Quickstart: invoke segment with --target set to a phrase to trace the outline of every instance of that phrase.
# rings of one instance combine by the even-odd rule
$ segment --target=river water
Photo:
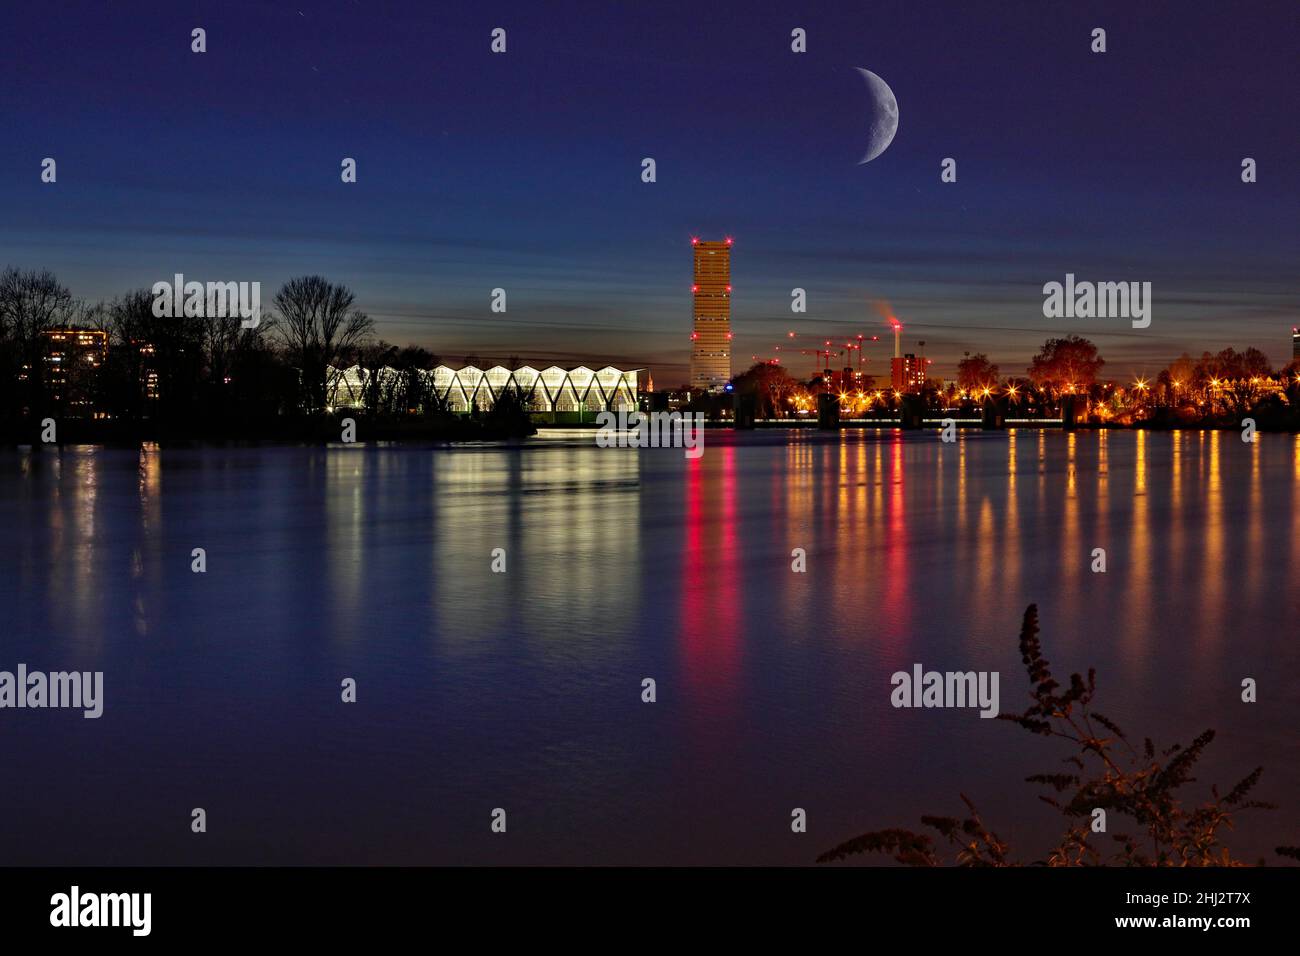
[[[0,862],[15,864],[807,863],[832,844],[866,829],[918,825],[921,813],[958,815],[965,792],[1023,861],[1037,859],[1060,828],[1025,775],[1061,771],[1066,748],[968,708],[895,709],[889,675],[904,669],[998,672],[1004,713],[1027,703],[1016,637],[1026,604],[1038,603],[1045,653],[1060,673],[1097,668],[1098,708],[1136,738],[1185,743],[1206,727],[1219,732],[1189,794],[1266,767],[1257,796],[1283,808],[1243,816],[1228,843],[1247,860],[1300,836],[1300,436],[1266,435],[1247,445],[1234,433],[965,432],[951,445],[931,433],[709,432],[699,460],[672,449],[602,449],[582,432],[545,433],[523,446],[8,450],[0,460],[1,670],[103,671],[103,717],[56,709],[0,709]],[[1243,678],[1258,682],[1258,702],[1241,701]],[[808,833],[791,832],[793,809],[805,810]],[[192,809],[206,811],[207,832],[191,832]],[[341,701],[343,679],[356,680],[356,702]],[[495,809],[505,810],[506,833],[490,830]],[[807,571],[792,571],[793,549],[804,549]],[[192,571],[194,548],[204,549],[206,571]],[[642,701],[644,679],[654,680],[655,702]]]

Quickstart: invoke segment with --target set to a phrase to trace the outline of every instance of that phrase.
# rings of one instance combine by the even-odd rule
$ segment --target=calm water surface
[[[1057,831],[1026,774],[1058,771],[1064,751],[1009,724],[957,710],[894,710],[889,675],[918,662],[933,670],[1000,670],[1004,711],[1025,705],[1016,636],[1025,605],[1039,604],[1046,654],[1061,672],[1097,667],[1100,709],[1138,738],[1186,742],[1207,726],[1220,732],[1199,778],[1229,786],[1260,763],[1267,768],[1258,795],[1283,809],[1246,818],[1230,842],[1249,858],[1300,838],[1300,437],[1268,435],[1244,445],[1234,433],[1082,433],[967,433],[953,446],[926,435],[709,432],[704,457],[690,462],[677,450],[595,449],[588,436],[543,437],[520,449],[380,447],[12,451],[0,456],[0,669],[103,670],[106,704],[99,721],[72,711],[0,710],[0,862],[21,864],[280,863],[802,863],[860,829],[915,824],[920,813],[957,814],[964,791],[1027,860]],[[791,808],[807,809],[810,833],[790,833]],[[494,807],[508,810],[508,834],[488,832]],[[1240,703],[1240,681],[1258,680],[1260,702]],[[208,833],[190,833],[191,808],[207,809]],[[358,681],[358,703],[339,702],[342,678]],[[207,573],[190,572],[192,548],[207,549]],[[506,549],[508,573],[490,573],[492,549]],[[642,678],[657,680],[658,703],[641,703]],[[1095,547],[1107,549],[1107,574],[1089,571]],[[794,547],[807,549],[807,574],[791,573]]]

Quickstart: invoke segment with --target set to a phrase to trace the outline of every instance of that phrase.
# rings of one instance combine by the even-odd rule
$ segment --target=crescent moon
[[[858,165],[872,161],[884,152],[890,145],[897,131],[899,116],[898,104],[894,93],[885,81],[876,74],[863,68],[857,68],[865,79],[871,98],[871,120],[869,130],[870,136],[866,152]]]

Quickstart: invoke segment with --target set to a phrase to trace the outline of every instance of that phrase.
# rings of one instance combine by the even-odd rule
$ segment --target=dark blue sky
[[[52,268],[81,298],[108,298],[180,272],[197,279],[261,280],[267,296],[288,276],[316,272],[351,285],[388,340],[423,344],[443,356],[648,364],[661,385],[684,380],[690,327],[690,235],[736,237],[733,266],[736,371],[795,329],[807,339],[884,331],[873,302],[887,301],[947,377],[964,350],[987,351],[1006,373],[1019,373],[1046,336],[1078,331],[1100,343],[1110,373],[1153,372],[1180,352],[1257,345],[1282,365],[1300,312],[1300,127],[1297,123],[1299,20],[1295,3],[522,3],[224,2],[6,3],[1,14],[0,265]],[[1118,319],[1044,319],[1041,286],[1069,271],[1082,279],[1153,282],[1154,322],[1143,332]],[[873,70],[891,85],[901,106],[898,136],[881,158],[861,167],[869,103],[855,66]],[[790,314],[790,288],[808,289],[809,314]],[[58,159],[58,184],[38,182],[42,157]],[[341,157],[358,159],[359,183],[340,183]],[[1240,183],[1242,157],[1258,160],[1259,182]],[[508,313],[489,312],[489,291],[507,289]],[[809,53],[790,52],[790,30],[807,29]],[[190,53],[192,27],[207,29],[208,53]],[[958,183],[940,183],[940,160],[957,159]],[[508,53],[489,53],[490,32],[508,30]],[[1107,29],[1108,53],[1090,53],[1090,31]],[[640,160],[656,158],[658,182],[640,182]]]

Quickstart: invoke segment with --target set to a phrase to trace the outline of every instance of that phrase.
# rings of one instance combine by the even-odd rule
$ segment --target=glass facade
[[[458,414],[469,414],[472,405],[481,411],[491,408],[497,397],[508,389],[518,388],[530,412],[545,414],[635,410],[637,406],[637,376],[640,369],[622,370],[609,366],[596,370],[581,366],[569,369],[552,366],[540,371],[529,366],[513,369],[497,366],[484,370],[471,366],[458,369],[439,366],[418,373],[441,401],[446,401],[451,411]],[[373,374],[381,383],[399,374],[393,369],[370,370],[354,366],[346,369],[330,369],[327,404],[332,408],[361,408],[367,384]]]

